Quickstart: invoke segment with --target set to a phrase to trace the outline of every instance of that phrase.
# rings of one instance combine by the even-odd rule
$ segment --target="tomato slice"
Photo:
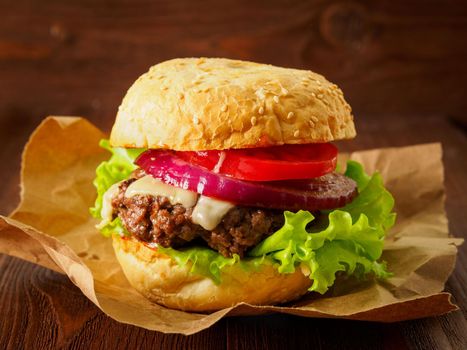
[[[192,164],[200,166],[211,171],[242,180],[253,181],[270,181],[294,179],[304,179],[315,178],[331,172],[335,170],[337,159],[337,148],[333,145],[329,143],[322,143],[318,144],[288,145],[261,148],[215,151],[185,152],[176,152],[177,156]]]

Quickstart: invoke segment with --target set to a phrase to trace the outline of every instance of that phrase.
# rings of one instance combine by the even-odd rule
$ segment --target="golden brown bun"
[[[263,264],[258,272],[254,270],[246,271],[238,266],[226,267],[222,270],[222,284],[216,285],[211,279],[189,273],[191,265],[181,267],[168,256],[149,248],[134,239],[123,239],[117,235],[113,235],[113,246],[117,257],[128,280],[133,287],[151,301],[173,308],[189,311],[211,311],[229,307],[241,302],[257,305],[271,305],[296,299],[306,293],[312,282],[298,268],[294,274],[279,274],[271,264]]]
[[[249,62],[216,58],[187,58],[171,60],[155,65],[146,73],[139,77],[127,93],[119,109],[110,139],[112,146],[148,148],[166,148],[176,150],[206,150],[255,147],[288,144],[327,142],[342,139],[353,138],[356,134],[350,107],[345,101],[341,90],[322,76],[310,71],[284,68]]]

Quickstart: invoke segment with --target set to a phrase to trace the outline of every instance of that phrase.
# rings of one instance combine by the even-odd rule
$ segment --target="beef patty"
[[[279,229],[284,223],[283,212],[276,210],[237,206],[229,210],[218,225],[211,231],[206,230],[201,226],[191,221],[192,208],[186,208],[179,204],[172,205],[167,197],[144,195],[138,195],[128,198],[124,196],[127,188],[135,180],[145,175],[141,170],[137,170],[130,179],[122,182],[119,187],[118,195],[113,198],[112,203],[114,213],[120,217],[127,231],[138,239],[145,242],[154,242],[164,247],[181,247],[198,238],[202,239],[212,248],[216,250],[224,256],[229,257],[236,253],[242,258],[248,249],[256,245],[266,237]]]

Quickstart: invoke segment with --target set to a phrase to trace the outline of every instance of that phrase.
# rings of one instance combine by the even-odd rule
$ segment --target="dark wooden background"
[[[14,208],[19,198],[18,178],[21,149],[31,131],[46,115],[79,115],[87,117],[102,128],[110,128],[120,101],[130,84],[153,64],[169,58],[192,56],[216,56],[244,59],[315,70],[341,86],[355,113],[359,135],[356,140],[341,146],[348,150],[441,141],[445,150],[447,209],[452,235],[466,237],[467,177],[467,3],[462,0],[277,1],[262,1],[118,0],[114,1],[0,0],[0,213],[5,214]],[[452,293],[461,310],[445,316],[386,325],[373,323],[309,319],[280,315],[224,319],[210,329],[190,337],[162,334],[120,324],[108,318],[89,302],[66,277],[14,258],[0,255],[0,348],[123,348],[194,348],[198,349],[231,348],[275,348],[390,349],[467,348],[466,294],[467,278],[467,250],[464,245],[460,251],[457,266],[445,289]]]

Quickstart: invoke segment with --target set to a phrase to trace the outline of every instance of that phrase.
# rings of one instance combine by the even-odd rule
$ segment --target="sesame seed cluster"
[[[187,58],[167,61],[154,66],[139,78],[128,91],[119,109],[111,137],[111,143],[116,146],[133,147],[164,148],[179,150],[200,150],[240,148],[299,143],[326,142],[354,137],[356,133],[351,109],[345,100],[341,90],[322,76],[311,71],[285,68],[243,61],[214,58]]]

